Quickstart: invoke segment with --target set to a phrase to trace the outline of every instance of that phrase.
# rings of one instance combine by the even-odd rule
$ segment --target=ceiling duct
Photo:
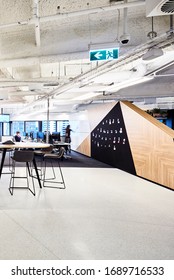
[[[116,2],[123,2],[123,0],[110,0],[109,2],[111,3]]]
[[[148,17],[164,15],[169,15],[174,14],[174,0],[164,0],[158,1],[160,0],[146,0],[146,16]]]

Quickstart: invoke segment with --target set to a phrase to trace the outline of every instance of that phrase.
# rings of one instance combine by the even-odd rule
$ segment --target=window
[[[3,123],[3,135],[5,136],[9,136],[10,134],[10,123]]]
[[[65,132],[66,128],[69,123],[69,121],[68,120],[65,120],[61,121],[57,121],[57,131],[61,133],[60,134],[61,136],[65,136]]]
[[[32,139],[36,139],[37,137],[37,133],[39,130],[39,122],[37,121],[26,121],[25,124],[25,129],[26,135],[32,138]]]
[[[17,121],[19,122],[15,121],[13,122],[12,123],[12,131],[11,131],[13,136],[14,135],[16,134],[16,131],[20,131],[20,134],[23,135],[24,135],[24,121]]]
[[[56,126],[56,121],[49,121],[48,124],[48,130],[52,135],[52,132],[56,132],[57,131]],[[42,129],[43,133],[45,131],[47,131],[47,121],[42,121]]]

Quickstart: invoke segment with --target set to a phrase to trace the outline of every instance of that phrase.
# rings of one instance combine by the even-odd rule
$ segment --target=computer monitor
[[[44,133],[40,131],[41,132],[37,132],[37,137],[38,139],[42,139],[43,141],[44,137]]]
[[[61,141],[60,134],[60,132],[53,132],[51,136],[52,136],[52,140],[57,141]]]

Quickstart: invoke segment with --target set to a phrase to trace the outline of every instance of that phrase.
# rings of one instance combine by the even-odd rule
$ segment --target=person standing
[[[71,130],[70,125],[67,125],[65,133],[65,142],[67,143],[71,143],[71,134],[72,128]]]
[[[70,125],[67,125],[65,133],[65,142],[70,144],[67,146],[69,147],[65,147],[67,148],[65,149],[67,154],[68,150],[70,154],[71,152],[71,144],[70,146],[71,140],[71,134],[72,128],[71,130]]]

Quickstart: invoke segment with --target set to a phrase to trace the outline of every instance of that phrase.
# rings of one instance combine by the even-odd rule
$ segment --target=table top
[[[55,142],[54,141],[53,146],[69,146],[71,144],[66,142],[61,142],[57,141],[59,142]]]
[[[43,143],[37,142],[16,142],[13,144],[4,144],[0,143],[0,149],[10,149],[23,148],[21,149],[26,148],[46,148],[50,146],[50,144]]]

